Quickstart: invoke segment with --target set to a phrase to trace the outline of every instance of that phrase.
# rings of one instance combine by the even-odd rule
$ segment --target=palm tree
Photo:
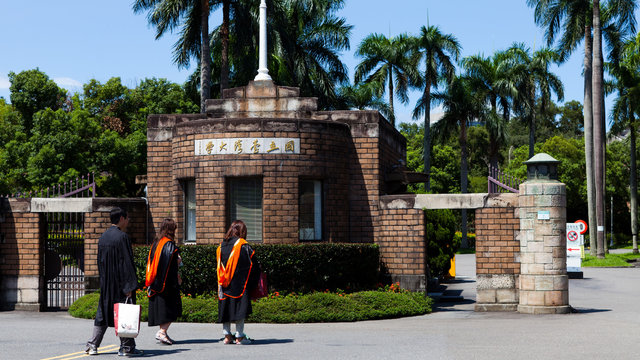
[[[535,8],[535,23],[545,28],[548,46],[554,42],[560,29],[563,29],[563,34],[559,42],[559,47],[562,58],[566,59],[570,53],[574,51],[578,44],[584,39],[585,46],[584,57],[584,125],[586,168],[591,255],[596,255],[597,222],[596,215],[596,204],[594,184],[594,141],[593,137],[594,129],[594,119],[598,119],[598,126],[604,127],[604,117],[598,118],[593,116],[593,91],[592,86],[594,70],[592,66],[593,58],[593,46],[592,27],[595,9],[591,0],[527,0],[528,5]],[[617,29],[627,29],[635,34],[635,16],[636,0],[610,0],[608,4],[606,17],[616,24]],[[598,19],[600,10],[598,5]],[[599,108],[603,102],[602,98]]]
[[[339,96],[345,108],[363,110],[370,109],[379,111],[383,116],[388,117],[390,116],[390,108],[383,98],[377,95],[376,96],[376,91],[371,84],[362,84],[355,86],[344,86],[339,89]]]
[[[603,162],[604,158],[604,132],[599,120],[603,117],[603,101],[604,97],[603,86],[603,64],[602,39],[600,17],[600,0],[593,0],[593,52],[592,85],[592,101],[594,124],[593,131],[594,153],[595,166],[594,168],[595,190],[596,218],[598,229],[603,229],[605,220],[604,215],[604,166]],[[597,230],[597,247],[596,256],[602,259],[605,257],[604,246],[604,231]]]
[[[560,0],[556,1],[542,0],[526,0],[529,6],[535,7],[535,23],[547,29],[545,34],[548,46],[553,44],[560,29],[564,30],[558,47],[562,58],[566,59],[570,53],[574,51],[580,41],[584,40],[584,57],[583,61],[584,71],[584,97],[583,108],[584,120],[585,154],[587,188],[590,240],[590,249],[592,257],[596,255],[596,219],[593,159],[593,124],[592,99],[592,0]]]
[[[441,104],[444,110],[444,115],[437,123],[433,125],[434,134],[434,138],[444,140],[450,135],[455,133],[459,134],[459,141],[461,152],[460,180],[462,193],[467,193],[468,178],[468,161],[467,138],[467,130],[468,124],[474,120],[484,120],[487,112],[484,106],[484,102],[481,94],[473,91],[473,87],[469,78],[461,77],[454,77],[447,87],[446,92],[437,92],[432,95],[434,103]],[[462,210],[462,248],[468,247],[467,238],[466,210]]]
[[[536,51],[531,55],[530,50],[522,44],[514,44],[507,52],[507,58],[502,64],[500,71],[506,71],[514,81],[517,94],[514,100],[514,109],[529,126],[529,158],[533,157],[535,140],[535,122],[538,100],[540,104],[540,113],[544,114],[547,106],[551,100],[551,94],[554,92],[559,101],[563,101],[563,85],[559,78],[549,70],[550,65],[558,61],[559,57],[558,53],[547,48]]]
[[[631,39],[625,43],[621,58],[614,57],[616,61],[609,63],[609,72],[613,74],[617,80],[616,85],[618,92],[618,97],[615,101],[612,116],[613,121],[612,132],[619,132],[626,127],[629,131],[630,153],[630,198],[631,226],[633,249],[633,253],[638,253],[638,244],[637,237],[638,227],[637,218],[638,214],[637,201],[637,172],[636,143],[638,127],[637,116],[640,116],[640,55],[638,55],[640,50],[640,34],[638,34],[635,39]]]
[[[375,85],[378,94],[382,95],[385,91],[383,87],[387,86],[391,116],[389,120],[395,127],[395,118],[393,98],[396,94],[402,103],[408,103],[408,91],[409,87],[420,85],[420,77],[417,70],[417,56],[411,56],[415,40],[404,33],[390,39],[381,34],[371,34],[362,40],[356,52],[356,56],[365,58],[355,68],[355,83],[371,83]]]
[[[268,31],[271,37],[270,41],[273,49],[270,65],[270,74],[274,80],[280,84],[299,87],[303,96],[317,96],[320,108],[327,109],[334,108],[338,102],[337,85],[348,82],[347,69],[340,59],[339,53],[350,48],[349,37],[353,26],[346,24],[346,20],[335,15],[336,11],[343,7],[344,0],[290,0],[280,2],[272,1]]]
[[[431,87],[437,89],[439,83],[443,80],[450,82],[455,74],[455,67],[452,61],[457,61],[459,56],[461,47],[458,41],[453,35],[447,34],[442,34],[436,26],[422,27],[420,35],[417,39],[416,44],[425,61],[424,86],[423,96],[419,100],[413,112],[413,118],[417,119],[424,113],[424,127],[423,152],[424,170],[426,174],[430,174],[431,137],[430,133],[431,91]],[[430,181],[428,177],[425,187],[426,191],[430,191]]]
[[[468,56],[461,61],[473,85],[484,95],[485,101],[490,105],[491,110],[486,119],[485,126],[490,136],[489,161],[491,167],[497,168],[498,164],[498,158],[500,145],[506,141],[506,126],[509,120],[510,114],[510,107],[511,98],[516,95],[515,84],[509,76],[509,72],[501,67],[501,63],[508,60],[508,55],[504,52],[497,52],[491,57],[485,57],[481,55]],[[498,104],[502,109],[502,118],[498,114]]]
[[[200,79],[201,99],[200,104],[201,112],[205,112],[205,100],[210,97],[210,62],[209,39],[208,20],[211,9],[209,0],[135,0],[133,7],[134,12],[138,13],[148,10],[149,12],[147,16],[148,22],[156,27],[156,39],[162,37],[166,31],[171,31],[180,26],[180,38],[174,45],[174,56],[173,61],[180,67],[188,67],[191,58],[200,58],[201,75]]]

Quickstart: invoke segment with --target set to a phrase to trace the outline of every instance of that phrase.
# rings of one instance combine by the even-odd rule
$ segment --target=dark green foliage
[[[22,117],[22,123],[27,133],[31,131],[33,115],[37,112],[44,109],[49,109],[56,110],[61,107],[66,97],[66,91],[58,87],[56,83],[43,72],[37,68],[18,73],[10,72],[8,76],[11,83],[10,90],[11,93],[10,98],[12,104]]]
[[[454,255],[460,245],[460,237],[454,237],[456,226],[456,218],[452,211],[448,209],[442,210],[425,210],[425,236],[427,240],[427,253],[429,269],[432,277],[441,277],[447,272],[450,266],[450,260]]]
[[[115,77],[102,84],[94,79],[84,85],[82,94],[77,93],[70,97],[43,73],[36,69],[10,74],[12,105],[0,99],[0,169],[0,193],[4,194],[39,190],[71,180],[91,172],[95,173],[98,186],[97,192],[99,196],[111,197],[142,196],[142,188],[135,184],[135,175],[146,174],[146,126],[147,116],[152,113],[181,113],[198,112],[198,107],[189,100],[181,87],[164,79],[144,79],[135,89],[129,89],[121,83],[120,78]]]
[[[345,289],[352,290],[373,289],[377,283],[379,263],[379,247],[374,244],[316,244],[312,245],[265,245],[255,246],[256,253],[264,271],[267,272],[270,288],[282,291],[301,291]]]
[[[283,292],[305,292],[343,289],[352,291],[375,288],[378,280],[379,256],[379,247],[373,244],[335,244],[271,245],[253,244],[257,258],[263,270],[267,273],[270,290],[277,290]],[[199,245],[197,246],[182,246],[180,250],[184,265],[180,270],[183,278],[182,292],[192,295],[217,292],[215,252],[217,245]],[[134,253],[140,288],[144,287],[145,271],[149,247],[143,246],[134,248]]]
[[[424,296],[424,293],[377,291],[366,291],[350,294],[317,292],[305,295],[292,294],[285,296],[281,296],[277,293],[253,302],[253,314],[248,318],[248,322],[259,323],[296,323],[356,321],[391,318],[420,315],[430,313],[432,309],[432,299]],[[214,294],[196,297],[182,296],[183,314],[178,320],[179,322],[210,323],[217,321],[217,299]],[[70,307],[69,312],[72,316],[87,319],[95,318],[99,294],[93,293],[80,298]],[[144,292],[139,291],[137,295],[137,303],[141,305],[141,322],[148,322],[148,300]]]

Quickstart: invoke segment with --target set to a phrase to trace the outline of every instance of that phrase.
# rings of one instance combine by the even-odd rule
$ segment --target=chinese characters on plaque
[[[195,140],[195,155],[213,155],[234,154],[238,155],[261,154],[300,154],[300,139],[294,138],[224,138],[222,139],[213,139]]]

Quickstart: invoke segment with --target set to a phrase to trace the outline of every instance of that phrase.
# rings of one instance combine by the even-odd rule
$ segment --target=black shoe
[[[126,350],[120,349],[118,352],[118,356],[136,357],[141,356],[143,355],[143,351],[135,348],[128,351],[124,351]]]
[[[98,351],[96,346],[94,345],[88,344],[85,352],[89,355],[98,355]]]

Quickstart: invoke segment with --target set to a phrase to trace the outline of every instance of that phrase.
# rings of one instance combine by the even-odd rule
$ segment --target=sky
[[[71,0],[56,2],[43,0],[27,1],[2,0],[0,15],[0,96],[10,101],[8,73],[38,68],[44,72],[60,86],[72,92],[81,91],[83,85],[93,78],[103,83],[113,77],[120,77],[125,86],[133,88],[144,78],[164,78],[182,85],[193,71],[195,62],[188,69],[180,69],[172,63],[172,47],[178,36],[169,33],[156,41],[155,30],[147,24],[146,14],[134,14],[131,8],[132,0],[93,1]],[[462,57],[479,54],[490,56],[496,51],[505,49],[515,42],[522,42],[533,50],[545,46],[544,31],[535,25],[531,8],[527,7],[525,0],[346,0],[345,7],[337,13],[353,26],[350,50],[342,53],[342,60],[348,68],[352,81],[354,70],[360,60],[353,55],[362,39],[373,33],[395,36],[401,33],[418,35],[422,26],[428,24],[438,26],[442,32],[454,35],[462,46]],[[564,83],[565,101],[583,100],[582,58],[584,49],[580,46],[565,64],[551,69]],[[400,122],[412,122],[411,113],[420,95],[418,90],[411,92],[409,103],[405,106],[395,99],[396,117]],[[221,23],[220,9],[210,16],[210,30]],[[611,97],[605,107],[611,108]]]

